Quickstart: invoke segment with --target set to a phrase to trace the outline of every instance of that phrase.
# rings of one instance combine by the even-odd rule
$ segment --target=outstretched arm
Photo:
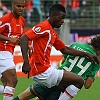
[[[64,48],[60,50],[62,52],[60,53],[67,54],[75,56],[87,56],[91,61],[96,63],[99,64],[99,61],[96,55],[91,54],[86,52],[84,52],[77,50],[74,49],[69,47],[65,47],[67,48]]]

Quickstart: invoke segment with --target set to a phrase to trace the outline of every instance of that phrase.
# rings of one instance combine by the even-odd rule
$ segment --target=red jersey
[[[19,19],[17,19],[13,16],[12,12],[9,13],[0,18],[0,34],[1,34],[8,37],[18,37],[19,38],[22,34],[24,29],[25,23],[25,19],[21,16],[20,15]],[[8,51],[13,53],[14,51],[14,47],[16,46],[8,41],[0,41],[0,51]]]
[[[30,63],[31,67],[30,76],[33,76],[41,73],[47,70],[50,66],[50,55],[52,46],[54,46],[56,50],[61,50],[61,49],[66,47],[64,43],[58,38],[58,34],[56,32],[51,26],[48,21],[49,20],[44,20],[46,21],[42,22],[35,26],[31,29],[25,33],[29,38],[31,41],[32,39],[33,44],[32,49],[33,47],[33,52],[30,59]]]

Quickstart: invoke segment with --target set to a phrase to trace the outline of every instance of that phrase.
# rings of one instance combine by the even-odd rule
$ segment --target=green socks
[[[11,100],[20,100],[18,96],[16,96],[16,97]]]

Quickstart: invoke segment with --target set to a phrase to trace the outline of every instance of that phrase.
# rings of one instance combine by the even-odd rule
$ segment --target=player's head
[[[100,35],[96,35],[95,37],[91,39],[91,43],[90,43],[92,47],[96,50],[96,53],[99,57],[100,53]]]
[[[64,6],[63,6],[60,4],[56,4],[52,5],[49,11],[49,19],[48,19],[53,28],[56,27],[57,28],[61,27],[61,26],[64,22],[64,20],[66,13]]]
[[[17,18],[22,15],[25,8],[25,0],[13,0],[12,3],[12,11],[15,17]]]

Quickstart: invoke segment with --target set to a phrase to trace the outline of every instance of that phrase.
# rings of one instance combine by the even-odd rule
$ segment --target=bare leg
[[[17,81],[16,70],[14,69],[10,69],[2,73],[2,79],[1,80],[4,86],[5,86],[3,96],[4,94],[4,100],[12,100],[14,93],[14,88],[16,87]]]

